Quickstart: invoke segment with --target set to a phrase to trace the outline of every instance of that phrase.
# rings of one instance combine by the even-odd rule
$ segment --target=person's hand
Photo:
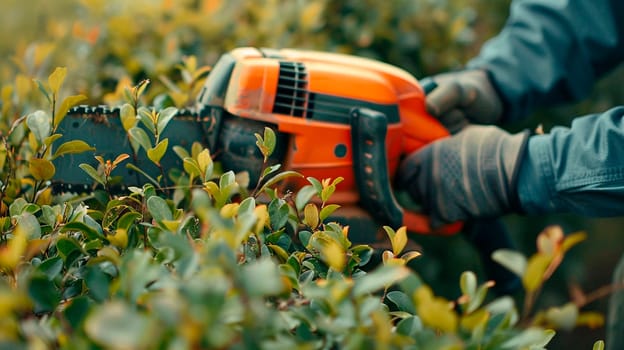
[[[516,186],[516,177],[528,138],[528,132],[512,135],[495,126],[469,125],[457,134],[436,141],[409,155],[401,164],[397,172],[396,187],[407,191],[414,201],[422,206],[423,212],[429,216],[431,227],[435,229],[443,225],[475,218],[494,218],[518,209]]]
[[[428,112],[439,120],[452,133],[457,133],[469,124],[495,124],[500,121],[503,109],[502,102],[485,71],[474,69],[440,74],[429,78],[435,82],[437,86],[426,96],[426,104]]]

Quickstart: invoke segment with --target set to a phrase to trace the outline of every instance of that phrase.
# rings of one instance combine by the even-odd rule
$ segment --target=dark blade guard
[[[119,116],[119,109],[105,106],[92,107],[88,106],[80,106],[72,109],[59,125],[59,132],[63,136],[55,143],[59,144],[72,140],[81,140],[94,147],[95,151],[64,155],[54,160],[56,172],[52,182],[52,187],[55,192],[67,191],[72,192],[88,191],[94,182],[87,174],[79,168],[79,164],[87,164],[97,169],[98,163],[94,156],[101,156],[106,160],[113,160],[119,155],[125,153],[132,157],[125,162],[120,164],[111,174],[115,181],[111,185],[113,190],[123,190],[129,186],[139,186],[150,181],[145,176],[125,166],[129,161],[150,176],[157,177],[161,171],[148,159],[145,150],[141,149],[134,155],[126,132],[123,128]],[[161,135],[161,139],[168,138],[170,142],[169,147],[181,146],[188,150],[193,142],[198,141],[208,142],[206,129],[210,121],[201,121],[191,111],[180,110],[174,119]],[[163,169],[183,169],[182,160],[173,152],[167,152],[160,162]]]

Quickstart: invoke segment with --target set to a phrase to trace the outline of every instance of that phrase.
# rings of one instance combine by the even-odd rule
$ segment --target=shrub
[[[137,147],[153,150],[150,159],[157,164],[162,152],[173,152],[164,141],[148,134],[148,142],[140,142],[132,131],[137,115],[165,126],[172,110],[151,111],[143,106],[169,98],[178,109],[192,102],[211,62],[225,50],[242,45],[293,46],[360,54],[398,64],[418,75],[457,66],[475,50],[476,34],[486,37],[501,20],[488,16],[480,28],[473,21],[475,4],[398,1],[379,6],[376,2],[337,1],[283,2],[207,1],[183,2],[60,1],[44,6],[35,27],[25,20],[15,22],[23,36],[13,39],[5,30],[0,52],[12,56],[11,65],[2,64],[0,170],[0,314],[0,343],[6,347],[95,348],[464,348],[468,349],[543,348],[554,335],[553,329],[602,324],[601,316],[579,312],[582,301],[535,313],[532,306],[545,280],[549,278],[569,248],[584,238],[581,234],[564,237],[552,227],[541,233],[537,253],[528,259],[516,252],[498,252],[497,259],[523,277],[527,298],[521,309],[510,296],[496,297],[488,294],[491,282],[479,282],[475,274],[467,270],[459,280],[461,296],[451,300],[440,296],[407,265],[419,253],[405,250],[407,239],[405,228],[385,228],[392,250],[381,252],[383,263],[372,265],[373,248],[350,243],[349,229],[327,219],[335,208],[330,197],[340,179],[308,179],[309,185],[292,194],[279,193],[274,185],[284,177],[301,175],[266,166],[257,191],[247,193],[244,175],[220,170],[209,151],[198,144],[176,151],[185,164],[175,190],[168,193],[158,178],[123,195],[111,193],[107,187],[115,167],[131,164],[130,157],[121,153],[114,159],[100,159],[101,170],[83,164],[75,171],[86,171],[102,188],[85,195],[54,195],[47,181],[54,176],[54,158],[91,149],[87,144],[73,140],[53,149],[58,124],[70,107],[81,102],[126,104],[129,134],[137,140]],[[260,150],[269,155],[274,134],[269,130],[257,137]],[[14,15],[32,14],[13,0]]]

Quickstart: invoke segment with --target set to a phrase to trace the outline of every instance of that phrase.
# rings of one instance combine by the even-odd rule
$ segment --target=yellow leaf
[[[401,257],[401,259],[405,261],[406,263],[410,261],[415,258],[420,257],[422,254],[420,252],[416,251],[411,251],[404,253]]]
[[[120,117],[122,124],[123,127],[126,132],[135,126],[136,126],[138,120],[133,106],[127,103],[123,105],[122,106],[120,110]]]
[[[256,215],[257,219],[254,231],[255,233],[259,233],[267,224],[270,220],[267,207],[265,204],[257,206],[254,210],[254,214]]]
[[[303,222],[309,227],[313,229],[315,229],[319,224],[319,212],[317,206],[313,203],[308,203],[304,208],[304,217]]]
[[[238,212],[239,204],[237,203],[228,203],[223,206],[220,211],[220,215],[224,218],[229,219],[235,217]]]
[[[48,78],[48,83],[52,93],[56,95],[60,89],[65,79],[67,72],[67,68],[65,67],[57,67],[53,72]]]
[[[108,235],[107,238],[110,243],[119,248],[124,249],[127,247],[128,241],[128,235],[127,230],[122,228],[118,228],[113,235]]]
[[[51,43],[41,43],[43,44],[39,44],[35,47],[34,62],[35,66],[40,66],[48,57],[55,47],[55,45]]]
[[[407,236],[406,227],[404,226],[397,230],[391,242],[394,255],[398,255],[402,252],[405,247],[407,243]]]
[[[301,18],[300,23],[301,28],[305,30],[310,30],[320,25],[321,23],[322,15],[325,8],[324,2],[320,1],[313,1],[315,2],[310,2],[306,5],[301,14]]]
[[[548,267],[552,260],[553,259],[549,256],[539,253],[532,256],[528,261],[525,273],[522,277],[523,286],[527,292],[532,292],[540,287],[544,279],[544,275]]]
[[[564,253],[577,244],[583,241],[587,238],[587,234],[584,232],[579,232],[568,235],[565,237],[561,247],[562,253]]]
[[[480,326],[485,326],[485,325],[489,319],[490,315],[485,309],[480,309],[470,314],[466,315],[462,317],[460,323],[462,328],[471,331]]]
[[[147,153],[148,158],[153,162],[158,165],[160,164],[160,161],[164,155],[167,149],[168,145],[168,138],[166,138],[161,141],[155,147],[148,149],[146,153]]]
[[[0,248],[0,267],[9,270],[14,271],[18,265],[21,261],[23,257],[27,247],[27,232],[18,224],[15,229],[13,233],[13,238],[9,240],[6,246]]]
[[[33,85],[33,80],[21,74],[16,77],[15,83],[15,87],[16,93],[20,102],[23,102],[31,91],[32,91]],[[6,100],[9,101],[10,99]]]
[[[345,252],[342,247],[339,243],[331,239],[323,239],[321,244],[322,244],[321,252],[321,257],[329,267],[336,271],[343,271],[346,263],[346,257]]]
[[[29,170],[32,176],[37,180],[49,180],[54,176],[55,172],[55,167],[52,162],[46,159],[36,158],[32,158],[29,163]]]
[[[207,176],[208,177],[212,176],[212,172],[213,162],[210,153],[208,149],[204,149],[198,154],[197,159],[197,163],[199,167],[199,169],[204,180],[207,180]]]
[[[163,220],[159,222],[165,227],[165,228],[171,232],[177,232],[178,228],[179,228],[180,222],[179,220]]]
[[[54,123],[54,127],[58,126],[62,120],[63,120],[70,108],[74,106],[80,102],[86,99],[86,96],[82,95],[76,95],[72,96],[69,96],[64,99],[61,104],[56,113]]]
[[[37,196],[36,203],[39,205],[50,205],[52,202],[52,189],[53,188],[49,187],[41,191]]]
[[[594,329],[603,327],[605,323],[605,318],[601,313],[595,312],[580,312],[576,320],[576,326],[585,326]]]
[[[424,286],[417,289],[414,293],[414,299],[417,309],[418,316],[420,317],[424,324],[430,327],[447,333],[455,333],[458,325],[458,315],[454,312],[452,303],[443,298],[434,296],[431,288],[427,286]]]

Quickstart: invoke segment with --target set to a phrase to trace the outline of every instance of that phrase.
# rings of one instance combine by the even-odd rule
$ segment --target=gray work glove
[[[517,202],[516,177],[528,138],[528,132],[512,135],[495,126],[470,125],[454,135],[436,141],[411,154],[403,160],[397,172],[396,187],[407,191],[415,202],[420,204],[424,213],[430,217],[430,226],[434,229],[446,224],[473,218],[494,218],[520,209]]]
[[[426,96],[426,104],[428,112],[439,120],[452,133],[457,133],[470,123],[477,124],[495,124],[499,122],[502,116],[503,108],[502,102],[487,74],[484,70],[473,69],[440,74],[430,78],[438,85]]]

